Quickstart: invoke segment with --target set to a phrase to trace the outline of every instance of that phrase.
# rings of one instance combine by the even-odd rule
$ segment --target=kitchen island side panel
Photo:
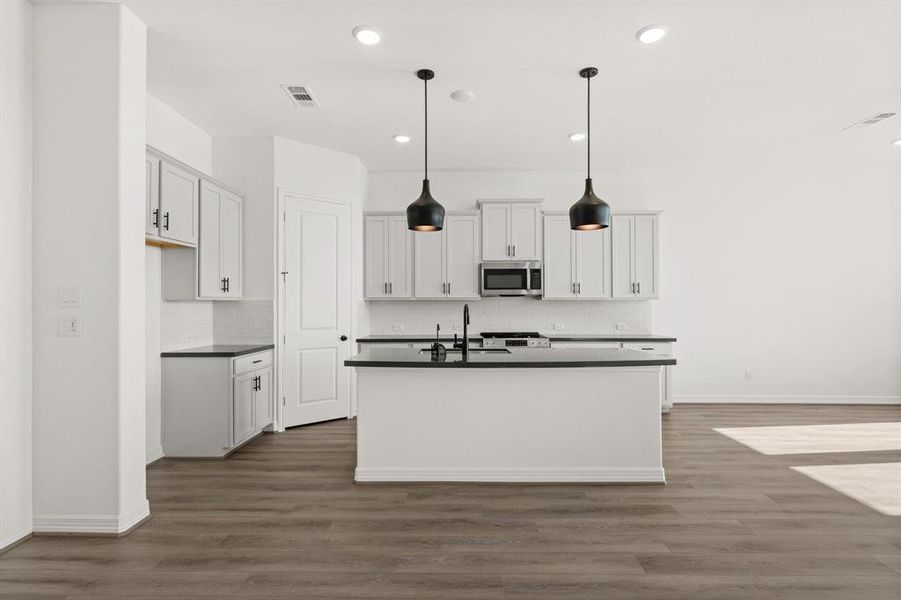
[[[511,369],[436,369],[358,368],[357,481],[640,482],[663,483],[660,401],[663,366],[626,367]]]

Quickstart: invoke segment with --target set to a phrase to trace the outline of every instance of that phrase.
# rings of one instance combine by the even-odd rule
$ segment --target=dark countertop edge
[[[236,357],[274,349],[274,344],[264,344],[230,351],[226,350],[205,351],[188,348],[183,350],[176,350],[161,352],[160,357]]]
[[[551,342],[597,342],[612,341],[635,342],[676,342],[677,338],[669,336],[660,336],[652,334],[631,336],[611,334],[589,334],[577,335],[546,335]],[[367,336],[355,339],[356,343],[412,343],[433,341],[435,336],[422,336],[375,337]],[[441,336],[441,342],[452,341],[454,337],[447,337]],[[481,336],[470,336],[470,341],[481,340]]]
[[[675,359],[649,359],[647,360],[592,361],[544,362],[477,362],[467,363],[458,361],[448,362],[440,362],[422,361],[414,362],[392,361],[360,361],[346,360],[343,365],[353,367],[411,368],[477,368],[481,369],[488,368],[500,369],[521,368],[568,368],[589,367],[593,368],[616,367],[645,366],[668,366],[677,364]]]

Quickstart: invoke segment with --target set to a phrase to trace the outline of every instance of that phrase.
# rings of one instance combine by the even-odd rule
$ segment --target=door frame
[[[349,271],[350,285],[348,343],[356,347],[356,310],[354,294],[356,277],[354,234],[357,220],[352,210],[353,202],[315,195],[288,186],[277,188],[277,209],[274,216],[275,220],[276,242],[273,249],[275,270],[273,291],[275,326],[274,353],[275,367],[274,371],[276,395],[274,417],[275,421],[274,430],[278,432],[285,432],[285,423],[283,411],[285,399],[282,348],[284,337],[284,288],[282,275],[284,260],[284,248],[285,236],[284,232],[286,200],[289,197],[324,202],[341,206],[347,211],[348,221],[348,255],[350,259]],[[356,374],[352,369],[349,384],[347,406],[347,418],[354,418],[356,410]]]

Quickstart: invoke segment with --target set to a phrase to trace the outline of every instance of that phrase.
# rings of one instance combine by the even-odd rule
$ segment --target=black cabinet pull
[[[345,335],[341,335],[340,338],[341,341],[347,341],[348,339],[349,338]]]
[[[263,359],[260,359],[252,361],[252,364],[256,364],[261,363]]]
[[[225,280],[225,292],[229,292],[230,290],[230,278],[226,277]]]
[[[152,224],[155,227],[159,227],[159,209],[154,209],[152,212],[153,217]]]
[[[222,278],[221,281],[221,286],[220,291],[225,292],[226,290],[226,278]]]
[[[164,213],[164,223],[163,228],[168,231],[169,229],[169,213],[168,211]]]

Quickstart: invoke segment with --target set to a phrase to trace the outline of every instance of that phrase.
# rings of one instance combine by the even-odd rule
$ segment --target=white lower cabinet
[[[162,440],[164,455],[172,457],[223,457],[256,436],[273,423],[272,350],[266,350],[237,357],[225,356],[193,356],[187,355],[163,356],[162,391]]]

